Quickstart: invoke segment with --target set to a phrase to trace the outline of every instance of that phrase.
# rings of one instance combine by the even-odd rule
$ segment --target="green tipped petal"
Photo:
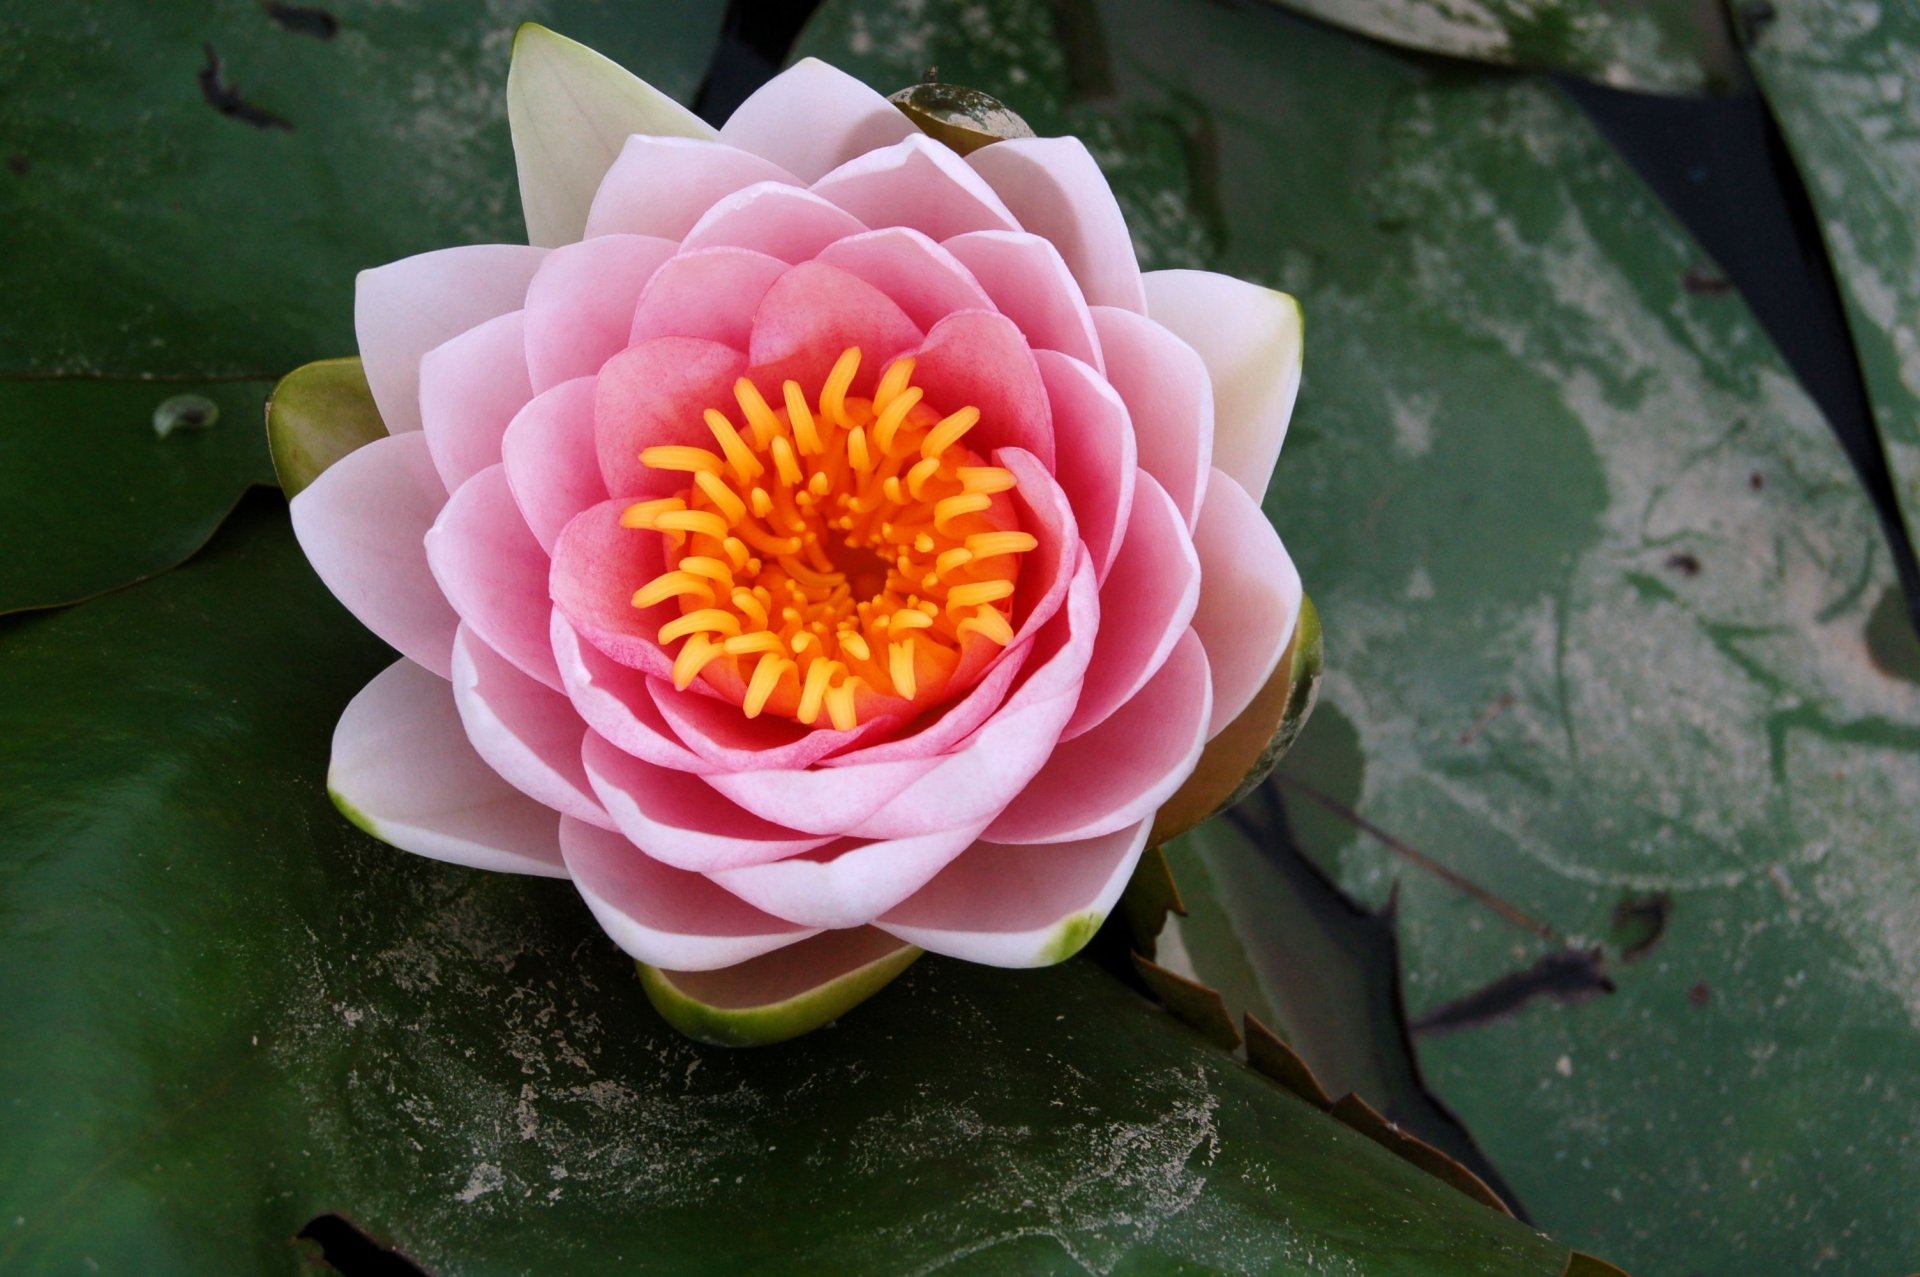
[[[594,193],[630,134],[712,139],[718,134],[687,109],[599,53],[535,23],[525,23],[516,32],[507,84],[508,114],[529,244],[551,248],[581,239]]]
[[[267,435],[275,474],[286,496],[291,499],[343,456],[389,433],[375,404],[359,357],[348,357],[311,362],[286,375],[274,388],[266,404]]]
[[[793,1038],[831,1022],[881,990],[921,956],[923,951],[872,928],[827,932],[735,966],[707,972],[674,972],[636,962],[648,998],[669,1023],[693,1039],[721,1046],[767,1045]]]

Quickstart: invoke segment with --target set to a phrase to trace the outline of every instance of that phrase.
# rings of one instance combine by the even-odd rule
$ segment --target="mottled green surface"
[[[436,865],[375,843],[340,820],[321,788],[328,735],[342,703],[388,658],[307,571],[275,501],[248,504],[195,562],[131,591],[0,627],[0,1024],[0,1112],[0,1271],[266,1274],[294,1270],[293,1233],[317,1211],[339,1211],[444,1274],[561,1273],[1244,1272],[1557,1277],[1567,1252],[1438,1183],[1220,1054],[1088,962],[1009,973],[928,959],[843,1022],[788,1045],[741,1051],[698,1046],[659,1021],[634,974],[567,885]]]
[[[0,613],[74,602],[172,567],[202,546],[250,484],[274,482],[260,427],[266,385],[259,383],[26,382],[0,379]],[[219,415],[205,428],[177,427],[162,437],[155,424],[157,410],[187,394],[212,402]]]
[[[1920,857],[1920,690],[1880,653],[1891,571],[1869,509],[1828,431],[1736,295],[1689,295],[1681,279],[1703,256],[1554,87],[1538,79],[1477,75],[1389,52],[1257,9],[1130,0],[1074,8],[1065,25],[1042,3],[928,4],[918,11],[831,0],[805,44],[888,87],[926,64],[1010,101],[1043,133],[1085,130],[1114,177],[1148,262],[1213,266],[1290,290],[1308,314],[1307,383],[1267,506],[1320,606],[1332,651],[1320,710],[1283,769],[1539,924],[1519,925],[1284,786],[1291,824],[1308,853],[1361,901],[1378,908],[1397,881],[1406,995],[1416,1018],[1551,955],[1599,945],[1617,991],[1568,1006],[1537,999],[1497,1022],[1418,1041],[1426,1076],[1545,1228],[1634,1272],[1727,1275],[1910,1271],[1920,1248],[1912,1185],[1920,1180]],[[1628,963],[1636,932],[1611,925],[1617,906],[1659,895],[1672,905],[1659,941]],[[1291,972],[1305,997],[1324,976]]]
[[[1920,7],[1902,1],[1851,3],[1841,0],[1777,0],[1775,20],[1757,27],[1749,54],[1758,82],[1779,122],[1808,186],[1847,305],[1849,321],[1909,534],[1920,542]]]
[[[345,0],[327,5],[339,28],[330,40],[286,29],[256,0],[203,0],[190,4],[126,0],[7,5],[0,19],[0,150],[0,220],[7,228],[7,252],[0,256],[0,371],[97,375],[243,373],[269,380],[315,357],[351,353],[354,272],[411,253],[467,242],[524,241],[505,118],[505,79],[515,26],[534,19],[588,42],[683,101],[700,85],[725,7],[717,0],[655,0],[642,6],[591,0]],[[208,46],[222,62],[220,83],[287,127],[220,113],[201,91]]]
[[[1739,78],[1720,4],[1708,0],[1270,0],[1308,16],[1408,48],[1481,61],[1569,73],[1622,88],[1661,93],[1725,92]]]

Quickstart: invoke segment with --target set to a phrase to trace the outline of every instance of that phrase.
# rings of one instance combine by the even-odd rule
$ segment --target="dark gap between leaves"
[[[1671,97],[1624,91],[1561,75],[1556,81],[1714,260],[1717,271],[1691,268],[1681,283],[1706,304],[1729,288],[1737,289],[1797,379],[1823,414],[1875,509],[1905,597],[1907,621],[1920,633],[1920,568],[1901,513],[1835,274],[1810,196],[1765,99],[1751,88],[1727,97]],[[1748,44],[1764,36],[1764,21],[1744,18]]]
[[[786,64],[801,31],[820,0],[729,0],[723,19],[719,42],[692,107],[709,124],[719,127],[742,102]]]
[[[257,128],[292,131],[294,126],[285,118],[247,102],[238,87],[225,80],[223,62],[210,42],[202,45],[206,61],[196,74],[202,98],[219,113]]]
[[[319,1248],[321,1262],[344,1277],[431,1277],[425,1270],[401,1254],[376,1242],[348,1219],[335,1212],[315,1216],[296,1235],[297,1239],[311,1242]]]

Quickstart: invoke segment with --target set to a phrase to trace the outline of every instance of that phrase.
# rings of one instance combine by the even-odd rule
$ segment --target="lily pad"
[[[265,383],[0,381],[0,547],[0,614],[72,603],[163,571],[186,559],[206,541],[250,486],[274,482],[258,426]]]
[[[853,62],[876,87],[898,84],[924,62],[1015,105],[1042,134],[1074,129],[1093,135],[1148,263],[1221,268],[1297,294],[1316,334],[1300,408],[1267,503],[1339,647],[1313,721],[1282,768],[1285,814],[1299,846],[1362,906],[1395,912],[1418,1065],[1539,1224],[1585,1248],[1646,1272],[1812,1272],[1836,1255],[1862,1271],[1905,1271],[1920,1243],[1908,1185],[1920,1178],[1910,1101],[1920,1089],[1920,971],[1910,939],[1920,893],[1911,829],[1920,801],[1920,692],[1873,641],[1893,575],[1871,511],[1823,423],[1737,295],[1689,292],[1684,281],[1704,256],[1551,82],[1433,64],[1262,11],[1151,0],[1107,0],[1056,26],[1046,5],[1001,0],[977,44],[945,32],[953,11],[829,0],[805,51]],[[1617,910],[1663,899],[1662,926],[1612,930]],[[1318,970],[1294,971],[1295,991],[1310,997]],[[1179,884],[1196,917],[1204,889]],[[1176,160],[1132,143],[1161,138]]]
[[[252,500],[193,563],[135,589],[0,628],[0,1017],[0,1087],[11,1116],[0,1154],[0,1266],[10,1271],[262,1272],[292,1267],[291,1237],[317,1214],[339,1214],[433,1271],[615,1273],[992,1271],[997,1273],[1233,1271],[1554,1277],[1569,1252],[1448,1188],[1204,1043],[1089,962],[1018,973],[926,960],[840,1025],[786,1045],[739,1052],[694,1043],[659,1020],[634,974],[566,883],[475,872],[396,853],[339,821],[322,788],[328,737],[339,707],[388,657],[307,572],[276,500]]]
[[[1920,10],[1901,4],[1851,5],[1832,0],[1793,0],[1771,7],[1766,18],[1751,23],[1749,56],[1754,72],[1804,177],[1845,299],[1852,332],[1909,536],[1920,544],[1920,87],[1914,70],[1920,57]]]
[[[329,6],[330,26],[285,21],[287,6],[232,0],[186,5],[100,0],[84,5],[11,5],[0,19],[0,64],[8,69],[0,120],[8,167],[0,176],[0,218],[9,230],[0,283],[10,302],[0,323],[0,371],[100,376],[242,374],[268,381],[317,355],[353,349],[351,292],[356,271],[416,252],[470,242],[525,242],[507,125],[506,81],[515,22],[536,18],[587,42],[683,102],[697,91],[718,38],[723,0],[661,0],[637,11],[584,0],[546,0],[505,13],[457,0],[355,1]]]

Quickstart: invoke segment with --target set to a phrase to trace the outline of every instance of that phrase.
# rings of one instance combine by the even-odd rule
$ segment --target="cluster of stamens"
[[[686,473],[690,483],[678,495],[636,503],[623,512],[622,526],[656,531],[665,537],[667,570],[633,594],[633,606],[646,609],[677,599],[681,614],[657,630],[660,644],[682,643],[673,660],[673,681],[683,690],[699,677],[737,692],[747,717],[770,711],[812,726],[824,713],[835,729],[850,730],[874,707],[921,708],[942,695],[972,635],[1002,647],[1010,641],[1019,556],[1037,546],[1034,537],[1019,528],[1006,494],[1016,485],[1011,471],[984,464],[961,443],[981,418],[973,406],[942,415],[924,402],[910,357],[889,364],[871,400],[850,394],[862,353],[853,347],[841,354],[811,405],[797,381],[787,380],[777,408],[744,376],[733,386],[741,426],[717,407],[703,413],[714,446],[649,446],[639,457],[648,468]]]

